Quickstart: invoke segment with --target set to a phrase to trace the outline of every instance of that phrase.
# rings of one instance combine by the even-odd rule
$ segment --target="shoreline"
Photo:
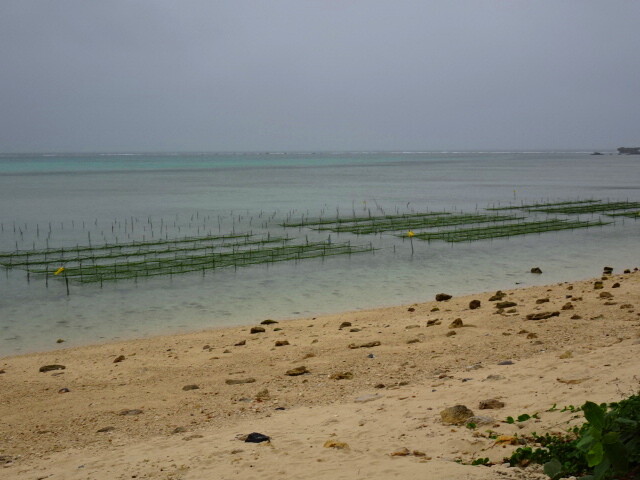
[[[568,412],[543,414],[524,425],[506,425],[502,420],[508,416],[544,411],[553,405],[581,405],[585,400],[613,401],[639,390],[636,374],[640,365],[640,271],[593,279],[505,290],[504,300],[516,303],[499,311],[492,291],[445,300],[281,321],[259,326],[264,332],[250,333],[252,326],[222,327],[202,331],[104,343],[0,358],[0,385],[2,389],[0,452],[8,478],[88,478],[109,471],[109,478],[130,478],[134,469],[138,478],[201,478],[215,470],[221,479],[241,474],[248,478],[282,478],[283,474],[298,478],[357,478],[356,471],[369,472],[361,478],[389,478],[399,472],[408,475],[438,474],[453,478],[495,478],[498,469],[505,478],[537,478],[531,471],[495,466],[488,468],[460,464],[482,456],[497,462],[516,447],[497,447],[480,433],[489,428],[504,434],[539,432],[574,420]],[[479,415],[492,417],[493,422],[476,430],[442,425],[438,411],[462,402]],[[273,437],[270,445],[242,443],[234,437],[254,430]],[[498,398],[507,405],[499,410],[478,410],[480,396]],[[324,448],[328,439],[348,443],[349,449]],[[526,320],[526,315],[553,312],[548,319]],[[425,455],[391,455],[402,447]],[[44,365],[64,365],[64,369],[38,372]],[[308,373],[293,375],[286,373],[303,366]],[[480,308],[470,309],[471,300],[480,300]],[[318,465],[314,472],[308,472],[311,462]],[[603,288],[594,289],[595,281],[603,282]]]
[[[345,309],[316,310],[313,317],[308,312],[303,314],[294,312],[289,315],[256,316],[254,311],[251,316],[255,321],[244,321],[238,324],[236,320],[224,319],[220,325],[215,325],[191,327],[186,326],[180,327],[166,326],[154,332],[140,333],[130,333],[120,337],[113,337],[109,338],[92,336],[85,339],[68,338],[60,331],[58,336],[52,335],[47,346],[41,341],[31,350],[0,353],[0,362],[7,358],[38,354],[51,353],[79,348],[88,348],[129,342],[205,333],[219,330],[249,327],[264,318],[276,318],[281,322],[308,320],[312,318],[354,314],[360,312],[366,312],[387,309],[401,308],[411,304],[419,304],[430,303],[427,298],[414,298],[410,301],[406,299],[400,303],[389,301],[376,306],[362,306]],[[575,276],[567,280],[556,273],[549,279],[530,273],[520,273],[519,281],[511,282],[510,286],[505,285],[509,283],[506,279],[496,284],[506,290],[513,291],[544,286],[548,283],[561,283],[586,281],[592,279],[594,269],[590,269],[591,273]],[[492,293],[490,290],[478,292],[469,290],[453,291],[453,296],[462,297]],[[58,339],[64,340],[59,343]]]

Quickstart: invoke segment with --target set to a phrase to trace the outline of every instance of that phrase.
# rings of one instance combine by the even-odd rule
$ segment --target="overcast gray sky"
[[[198,0],[0,0],[0,152],[87,151],[169,151],[555,149],[570,148],[601,149],[640,145],[640,0]]]

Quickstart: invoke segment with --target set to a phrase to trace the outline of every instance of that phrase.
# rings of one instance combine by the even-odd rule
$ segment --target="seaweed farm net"
[[[482,214],[459,214],[443,213],[418,216],[396,216],[374,217],[338,223],[329,223],[311,226],[314,230],[356,234],[357,235],[374,234],[384,232],[399,231],[413,229],[432,228],[457,225],[502,222],[524,219],[524,217],[510,215]]]
[[[585,205],[558,206],[554,207],[542,207],[530,208],[529,211],[546,213],[551,214],[588,214],[612,212],[616,211],[636,209],[640,208],[640,202],[604,202]]]
[[[349,242],[336,243],[329,240],[292,245],[289,237],[256,237],[249,235],[178,239],[174,240],[92,246],[79,246],[69,249],[53,249],[22,251],[0,254],[0,265],[7,269],[14,268],[25,269],[29,274],[42,275],[48,278],[56,275],[83,283],[99,282],[199,272],[221,268],[246,266],[340,255],[347,255],[374,251],[373,246],[353,245]]]
[[[573,229],[586,228],[607,225],[607,222],[597,221],[574,221],[559,219],[550,219],[547,220],[481,227],[461,229],[447,230],[436,232],[425,232],[412,234],[414,238],[428,241],[435,240],[441,240],[451,242],[473,241],[504,237]]]
[[[633,211],[627,211],[615,213],[608,213],[607,216],[614,217],[619,217],[636,218],[640,218],[640,210],[637,210]]]
[[[564,201],[552,202],[545,202],[529,204],[513,205],[487,208],[485,209],[491,211],[512,210],[531,210],[549,207],[569,207],[600,203],[603,200],[595,199],[587,199],[585,200]]]

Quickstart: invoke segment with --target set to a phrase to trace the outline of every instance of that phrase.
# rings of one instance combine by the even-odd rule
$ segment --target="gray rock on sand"
[[[455,406],[446,408],[440,412],[440,415],[443,423],[447,424],[451,424],[458,425],[466,422],[469,418],[474,416],[474,412],[467,407],[463,405],[455,405]]]
[[[493,424],[497,421],[493,418],[488,416],[479,416],[473,415],[475,416],[469,417],[466,421],[466,423],[472,423],[476,425],[488,425]]]

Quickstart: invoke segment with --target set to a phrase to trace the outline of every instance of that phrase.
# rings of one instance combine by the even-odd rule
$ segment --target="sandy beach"
[[[545,478],[540,469],[509,467],[502,462],[520,441],[497,442],[496,434],[524,440],[529,433],[562,432],[583,419],[568,406],[580,406],[587,400],[610,403],[638,391],[640,384],[640,273],[634,269],[587,280],[505,291],[496,298],[496,291],[418,304],[287,321],[270,320],[257,325],[67,349],[0,359],[0,468],[4,479],[196,479],[207,478],[386,479],[390,478],[509,479]],[[463,404],[474,412],[476,429],[443,422],[441,410]],[[271,437],[269,442],[254,443],[243,441],[253,432]],[[511,424],[504,420],[527,413],[539,417]],[[493,466],[470,466],[476,458],[489,458]]]

